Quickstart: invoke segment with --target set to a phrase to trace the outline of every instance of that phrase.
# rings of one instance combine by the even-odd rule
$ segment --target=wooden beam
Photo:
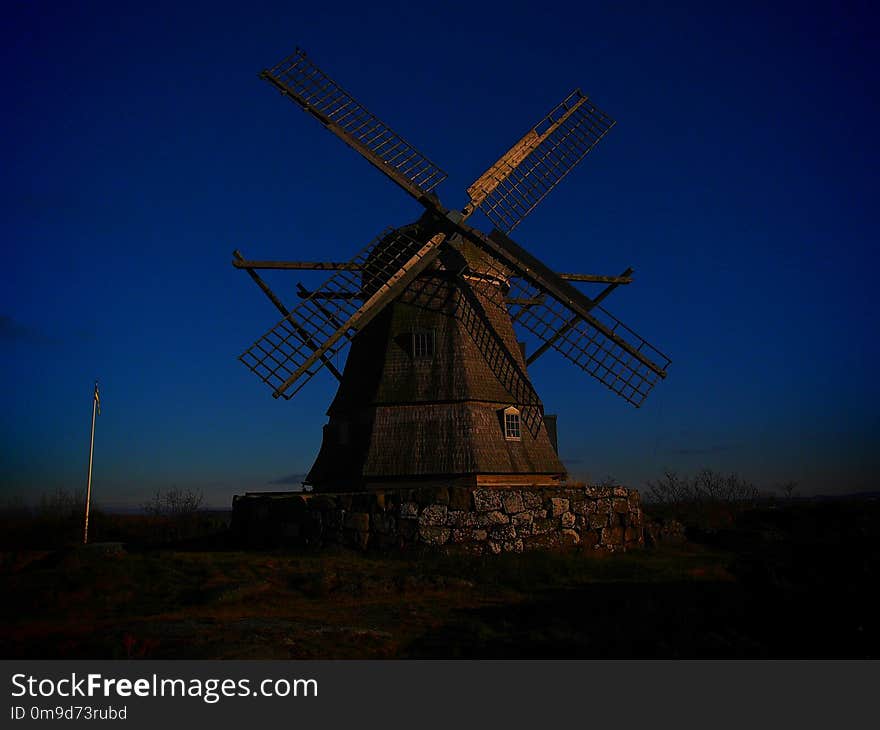
[[[361,292],[343,291],[332,291],[310,290],[306,288],[299,282],[297,285],[297,294],[299,298],[304,299],[311,297],[318,299],[340,299],[347,300],[363,298]]]
[[[312,100],[320,101],[313,96],[303,96],[283,80],[268,70],[261,71],[260,76],[314,117],[327,129],[360,154],[370,163],[408,193],[421,202],[426,198],[429,191],[437,182],[425,191],[403,172],[414,164],[431,165],[442,175],[440,182],[447,176],[421,154],[347,94],[331,79],[309,62],[307,70],[309,74],[316,71],[319,78],[323,77],[319,84],[324,99],[335,94],[347,96],[346,105],[358,106],[364,119],[361,127],[368,123],[369,128],[361,132],[361,137],[356,136],[342,124],[338,124],[319,108],[311,103]],[[378,130],[385,132],[395,154],[386,159],[361,140],[371,136],[370,143],[379,137]],[[380,149],[386,145],[380,142],[375,149]],[[305,54],[299,54],[304,60]],[[402,155],[404,160],[398,160]]]
[[[533,306],[541,304],[544,302],[544,297],[540,296],[537,297],[527,298],[505,297],[505,304],[517,305],[525,307]]]
[[[249,269],[274,269],[297,270],[359,270],[361,267],[357,264],[338,262],[314,262],[292,261],[248,261],[243,259],[234,261],[232,264],[238,268]]]
[[[562,279],[568,281],[614,284],[629,284],[633,281],[631,276],[611,276],[588,274],[564,273],[559,273],[558,276]]]
[[[383,310],[385,306],[402,293],[411,282],[438,257],[440,246],[446,238],[445,233],[437,233],[392,276],[339,327],[336,332],[324,341],[305,362],[284,381],[273,393],[273,397],[278,398],[319,359],[324,357],[324,353],[351,330],[358,330],[365,326]]]
[[[488,236],[465,224],[458,224],[457,228],[468,238],[487,250],[502,262],[508,265],[540,289],[544,290],[565,306],[585,320],[616,345],[631,355],[660,377],[665,378],[667,374],[664,369],[588,312],[595,306],[594,302],[571,284],[563,280],[548,267],[501,231],[496,229]]]
[[[278,309],[284,317],[289,317],[290,312],[271,290],[261,277],[249,268],[245,267],[239,267],[245,269],[249,275]],[[298,327],[295,322],[291,319],[291,323],[305,343],[314,349],[317,349],[307,332]],[[329,358],[322,356],[321,359],[323,363],[334,376],[341,382],[342,375]],[[233,253],[234,263],[236,265],[244,261],[243,255],[236,249]]]
[[[307,270],[360,270],[361,266],[357,264],[348,262],[319,262],[297,261],[274,261],[268,260],[252,261],[242,260],[234,260],[233,264],[236,268],[247,269]],[[632,277],[627,277],[570,273],[559,273],[558,276],[563,280],[594,283],[604,283],[627,284],[632,283]]]
[[[542,142],[547,139],[587,101],[587,96],[582,96],[558,118],[552,121],[549,116],[543,119],[476,180],[467,190],[470,200],[463,212],[465,219],[527,158],[531,155]]]

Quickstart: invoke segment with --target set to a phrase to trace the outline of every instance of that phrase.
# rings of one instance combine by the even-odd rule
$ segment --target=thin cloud
[[[43,344],[53,344],[55,341],[49,336],[37,329],[20,323],[8,316],[4,315],[0,315],[0,341],[8,343]]]

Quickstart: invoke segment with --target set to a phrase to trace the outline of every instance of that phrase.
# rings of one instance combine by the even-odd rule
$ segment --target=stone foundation
[[[619,487],[568,486],[497,489],[466,487],[437,487],[337,494],[285,493],[250,493],[233,498],[232,530],[245,545],[270,547],[342,545],[358,549],[400,550],[420,547],[492,554],[538,549],[563,550],[577,547],[614,552],[644,546],[643,518],[638,491]]]

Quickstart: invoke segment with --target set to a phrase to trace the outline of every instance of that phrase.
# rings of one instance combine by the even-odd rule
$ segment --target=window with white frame
[[[435,332],[431,329],[425,329],[421,330],[415,330],[412,334],[412,351],[414,359],[429,359],[433,357],[435,346]]]
[[[521,440],[521,424],[520,411],[512,406],[503,411],[504,428],[504,432],[506,440]]]

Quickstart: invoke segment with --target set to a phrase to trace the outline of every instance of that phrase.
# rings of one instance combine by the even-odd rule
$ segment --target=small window
[[[520,412],[515,408],[511,407],[504,410],[504,431],[506,440],[521,440],[521,433]]]
[[[414,359],[428,359],[433,357],[435,345],[435,335],[434,330],[418,330],[413,332],[412,337],[412,350]]]

